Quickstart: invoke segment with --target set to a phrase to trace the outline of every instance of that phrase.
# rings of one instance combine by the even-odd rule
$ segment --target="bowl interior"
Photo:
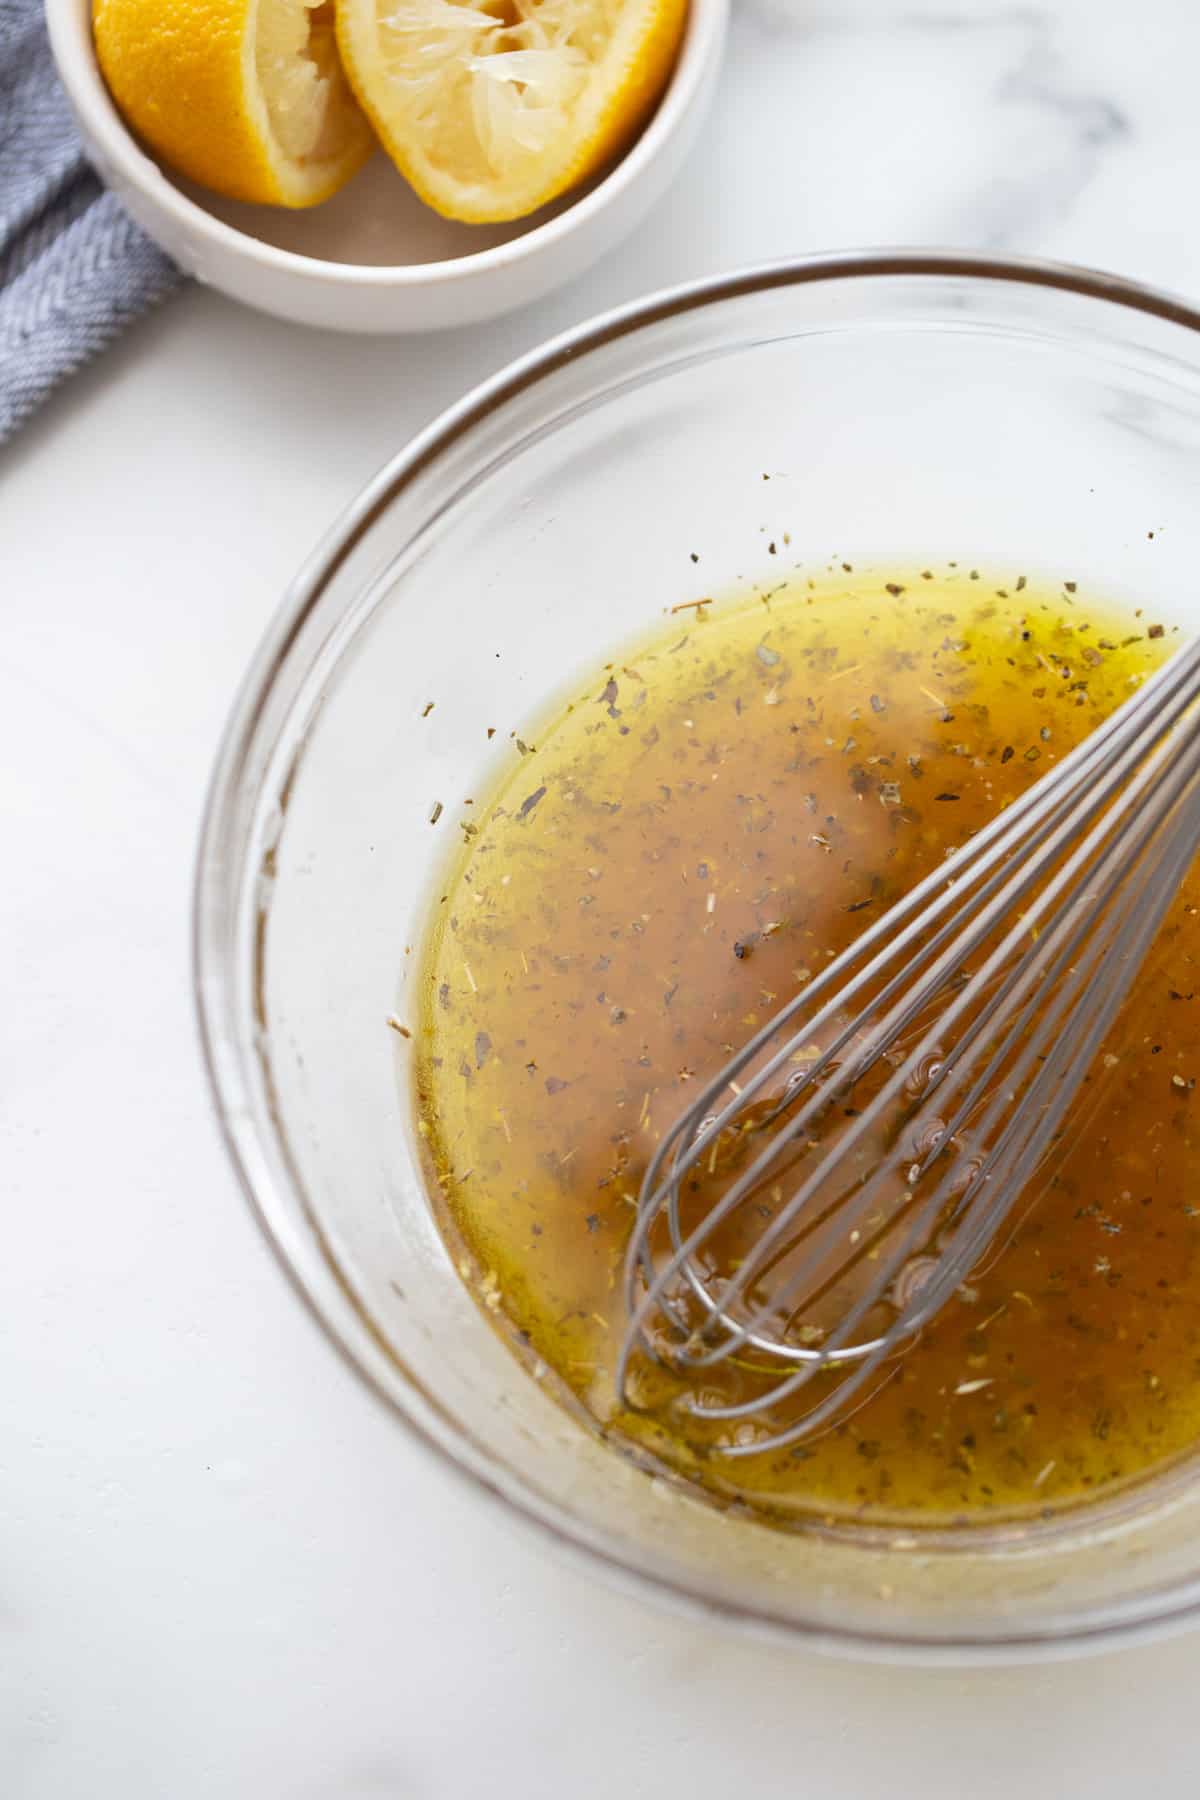
[[[378,151],[345,188],[319,207],[297,211],[242,203],[207,191],[159,166],[165,180],[195,205],[234,230],[258,242],[295,255],[339,265],[382,268],[454,262],[516,242],[562,214],[601,184],[603,174],[526,218],[497,225],[468,225],[444,218],[422,202],[386,156]]]
[[[427,910],[468,798],[518,754],[510,735],[673,604],[777,579],[773,540],[801,570],[839,559],[980,562],[1143,602],[1191,629],[1199,623],[1200,336],[1184,311],[1029,270],[918,258],[802,266],[690,293],[604,325],[469,403],[384,476],[298,585],[238,707],[218,773],[201,870],[198,934],[201,1003],[220,1104],[238,1159],[272,1236],[329,1329],[398,1411],[467,1474],[612,1569],[756,1625],[883,1654],[1011,1654],[1078,1643],[1187,1615],[1200,1594],[1200,1492],[1185,1478],[1136,1491],[1120,1508],[987,1542],[784,1535],[699,1502],[602,1445],[519,1367],[463,1289],[429,1215],[391,1011],[405,1017]]]

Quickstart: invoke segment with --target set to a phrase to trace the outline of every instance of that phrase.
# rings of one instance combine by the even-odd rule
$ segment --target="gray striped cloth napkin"
[[[0,0],[0,444],[37,409],[56,384],[106,346],[132,321],[174,289],[183,278],[172,262],[134,225],[87,165],[53,66],[39,0]]]

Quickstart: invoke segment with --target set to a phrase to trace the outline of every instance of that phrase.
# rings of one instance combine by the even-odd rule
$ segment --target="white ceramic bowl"
[[[380,151],[339,196],[315,209],[296,212],[229,201],[173,176],[146,153],[121,120],[100,74],[92,38],[90,0],[45,0],[50,40],[61,78],[90,157],[136,220],[187,272],[235,299],[288,320],[334,329],[372,333],[423,331],[468,324],[529,302],[582,272],[633,228],[667,189],[695,137],[715,87],[728,20],[729,0],[694,0],[679,60],[660,105],[632,147],[605,175],[526,221],[492,227],[471,227],[444,220],[422,204]]]

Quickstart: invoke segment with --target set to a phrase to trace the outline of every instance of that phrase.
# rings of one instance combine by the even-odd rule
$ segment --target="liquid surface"
[[[751,603],[682,612],[666,631],[602,670],[529,745],[495,796],[465,811],[462,859],[443,887],[422,970],[415,1085],[435,1207],[461,1271],[535,1373],[619,1444],[775,1521],[960,1526],[1036,1518],[1118,1488],[1187,1452],[1200,1437],[1200,1169],[1195,1082],[1200,1076],[1200,885],[1194,873],[1176,902],[1059,1142],[1039,1171],[1015,1228],[923,1333],[890,1382],[826,1434],[783,1451],[731,1461],[679,1406],[682,1383],[648,1366],[639,1371],[638,1412],[617,1406],[613,1371],[625,1323],[620,1277],[640,1181],[652,1150],[701,1082],[870,921],[1097,725],[1172,648],[1172,635],[1145,617],[1107,611],[1073,586],[1036,590],[1022,579],[946,569],[794,581]],[[736,1397],[737,1369],[718,1376],[717,1390]]]

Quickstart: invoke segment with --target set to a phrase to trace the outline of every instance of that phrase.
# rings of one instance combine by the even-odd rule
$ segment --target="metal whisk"
[[[636,1405],[634,1368],[642,1355],[689,1378],[684,1405],[719,1428],[718,1447],[734,1457],[781,1448],[817,1432],[867,1399],[896,1357],[980,1265],[1059,1135],[1200,842],[1200,670],[1200,641],[1184,648],[1096,731],[839,954],[710,1080],[661,1140],[644,1178],[624,1277],[628,1327],[617,1374],[623,1401]],[[721,1365],[737,1382],[714,1388]]]

